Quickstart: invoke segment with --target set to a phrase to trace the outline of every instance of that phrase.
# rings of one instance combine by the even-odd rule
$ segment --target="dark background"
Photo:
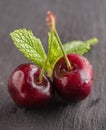
[[[0,130],[106,130],[106,87],[105,83],[106,79],[106,67],[105,69],[106,63],[106,0],[0,0]],[[7,87],[7,83],[8,77],[12,70],[20,64],[22,63],[29,62],[15,47],[12,42],[8,34],[15,29],[21,28],[25,27],[25,28],[33,30],[34,34],[38,37],[40,37],[46,50],[47,47],[47,36],[48,28],[45,22],[46,12],[49,10],[53,11],[56,15],[58,20],[57,27],[59,34],[63,43],[72,40],[86,40],[93,37],[98,37],[100,41],[99,44],[95,45],[90,52],[85,55],[90,61],[94,67],[95,75],[95,79],[92,91],[90,95],[83,101],[79,103],[75,103],[67,105],[62,104],[58,103],[47,107],[46,108],[36,109],[31,110],[21,109],[15,105],[8,93]]]

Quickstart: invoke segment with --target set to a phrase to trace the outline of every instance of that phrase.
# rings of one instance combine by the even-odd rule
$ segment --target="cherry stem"
[[[48,50],[47,58],[41,71],[39,77],[39,81],[42,82],[42,78],[46,68],[47,63],[49,62],[49,58],[51,50],[51,49],[53,42],[53,30],[51,28],[51,39]]]
[[[39,82],[42,82],[42,78],[44,73],[46,69],[46,66],[49,61],[49,58],[52,46],[53,42],[53,36],[54,34],[58,42],[63,54],[66,61],[67,66],[68,70],[72,70],[72,67],[68,59],[66,54],[62,45],[62,43],[58,34],[55,26],[56,24],[56,18],[54,14],[50,11],[48,11],[47,14],[48,15],[46,19],[48,25],[51,31],[51,39],[48,50],[47,58],[41,71],[39,77]]]
[[[52,29],[54,30],[54,33],[56,37],[58,42],[63,54],[66,61],[67,66],[68,70],[72,70],[71,64],[70,63],[68,59],[66,54],[62,45],[62,43],[56,30],[56,28]]]

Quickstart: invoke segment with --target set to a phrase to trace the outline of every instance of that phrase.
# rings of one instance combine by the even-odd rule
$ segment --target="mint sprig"
[[[26,30],[25,28],[23,29],[16,30],[10,33],[10,35],[15,45],[23,54],[26,57],[34,63],[38,65],[39,67],[43,68],[44,65],[47,58],[47,56],[41,42],[39,38],[36,38],[33,34],[31,30]],[[98,43],[98,39],[96,38],[92,38],[92,39],[85,41],[72,41],[62,45],[64,49],[66,54],[73,53],[82,55],[86,53],[90,50],[92,45]],[[53,69],[54,66],[56,62],[63,54],[56,38],[54,34],[52,34],[53,36],[52,38],[53,40],[50,53],[49,54],[49,59],[46,68],[46,72],[48,73],[52,73]],[[51,40],[51,32],[49,32],[48,35],[48,48],[49,48]]]
[[[26,57],[34,63],[35,63],[40,67],[42,68],[44,63],[45,63],[46,57],[47,57],[43,47],[41,43],[40,39],[36,38],[33,34],[31,30],[26,30],[25,28],[23,29],[16,30],[11,33],[10,34],[11,37],[13,41],[16,46],[24,55]]]

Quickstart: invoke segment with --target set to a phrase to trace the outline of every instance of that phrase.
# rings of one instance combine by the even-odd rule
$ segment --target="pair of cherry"
[[[93,81],[93,70],[91,65],[87,59],[77,54],[70,54],[66,55],[62,47],[62,45],[57,33],[55,29],[55,19],[53,15],[49,12],[48,15],[49,15],[48,24],[52,32],[53,30],[55,34],[64,56],[60,58],[56,63],[53,70],[52,80],[44,74],[44,70],[46,66],[47,62],[46,60],[44,67],[41,69],[35,65],[30,63],[23,64],[17,67],[12,73],[9,78],[8,85],[9,92],[15,103],[22,107],[26,107],[43,106],[47,104],[52,98],[53,98],[55,89],[59,95],[64,99],[70,102],[73,101],[79,101],[85,99],[89,94],[90,93]]]
[[[29,63],[20,65],[14,70],[9,79],[8,85],[10,94],[17,105],[24,107],[43,106],[46,104],[53,98],[54,94],[54,88],[56,89],[59,95],[68,101],[78,101],[86,98],[89,94],[90,93],[93,80],[93,70],[88,60],[81,56],[74,54],[69,54],[68,57],[72,67],[72,70],[67,70],[67,66],[64,57],[60,58],[55,65],[53,73],[53,84],[44,74],[40,83],[38,79],[38,78],[40,74],[41,70],[35,65]]]

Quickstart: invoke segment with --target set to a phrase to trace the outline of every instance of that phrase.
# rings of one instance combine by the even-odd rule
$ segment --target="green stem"
[[[54,29],[54,33],[56,37],[60,47],[61,47],[62,52],[66,61],[67,66],[68,70],[71,70],[72,68],[70,63],[65,52],[60,39],[58,34],[55,28]]]
[[[48,63],[51,50],[51,49],[53,42],[53,33],[54,33],[52,29],[51,30],[51,39],[48,50],[47,58],[43,67],[39,76],[39,80],[41,83],[43,75],[45,71],[47,63]]]

